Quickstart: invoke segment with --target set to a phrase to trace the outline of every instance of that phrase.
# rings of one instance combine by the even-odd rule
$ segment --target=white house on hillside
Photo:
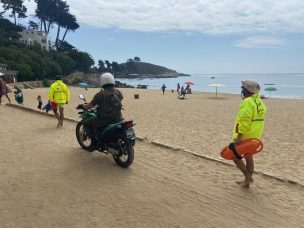
[[[20,42],[25,44],[29,46],[36,44],[38,44],[42,47],[41,48],[48,51],[53,48],[53,47],[50,35],[49,37],[48,34],[49,33],[42,31],[38,31],[25,29],[21,32],[18,33],[21,35]]]

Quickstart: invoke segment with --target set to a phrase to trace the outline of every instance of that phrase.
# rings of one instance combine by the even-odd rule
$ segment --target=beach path
[[[199,158],[180,151],[175,151],[155,146],[147,142],[137,142],[135,149],[135,161],[129,169],[123,169],[116,166],[111,157],[96,152],[90,153],[83,151],[77,143],[75,136],[75,123],[65,121],[63,129],[56,129],[56,122],[53,118],[16,109],[2,105],[0,109],[0,184],[0,227],[301,227],[304,223],[304,192],[302,187],[259,176],[255,176],[255,182],[249,190],[241,188],[233,182],[242,178],[239,172],[234,167]]]

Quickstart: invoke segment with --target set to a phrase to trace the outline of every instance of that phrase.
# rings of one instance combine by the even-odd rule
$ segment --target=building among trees
[[[21,32],[18,33],[21,35],[20,40],[19,38],[20,42],[28,46],[38,45],[41,46],[42,49],[48,51],[54,48],[50,36],[48,36],[48,33],[43,31],[38,31],[26,29],[25,29]]]
[[[7,70],[7,65],[5,64],[0,63],[0,78],[1,78],[7,83],[13,83],[17,82],[17,75],[18,71],[11,71]]]

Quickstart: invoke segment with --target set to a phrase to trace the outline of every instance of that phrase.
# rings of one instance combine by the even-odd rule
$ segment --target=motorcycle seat
[[[133,120],[120,120],[119,122],[113,123],[108,125],[102,132],[103,136],[105,134],[110,130],[117,127],[118,126],[123,125],[129,122],[133,122]]]

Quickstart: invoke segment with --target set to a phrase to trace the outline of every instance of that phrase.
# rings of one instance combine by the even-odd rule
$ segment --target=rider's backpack
[[[121,115],[121,113],[122,105],[121,100],[115,92],[112,94],[104,94],[104,101],[102,107],[100,107],[101,114],[104,116],[111,117],[117,117]]]

